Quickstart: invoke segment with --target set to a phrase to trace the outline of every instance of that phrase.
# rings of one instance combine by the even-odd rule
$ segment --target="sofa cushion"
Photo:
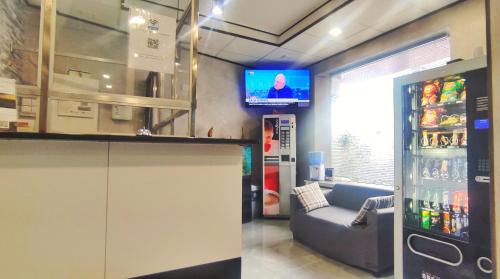
[[[377,209],[394,207],[394,195],[389,195],[391,196],[372,197],[367,199],[352,222],[352,225],[366,224],[367,222],[367,213],[372,210]]]
[[[357,211],[361,208],[364,203],[368,198],[378,196],[384,196],[393,195],[394,193],[392,189],[388,187],[368,184],[354,183],[348,182],[350,183],[338,183],[334,185],[332,189],[327,195],[327,200],[333,205],[338,206]]]
[[[308,217],[318,219],[326,222],[343,226],[347,227],[351,225],[352,220],[356,217],[357,213],[356,211],[351,210],[340,207],[329,206],[327,207],[321,208],[307,213]]]
[[[297,196],[299,200],[306,210],[306,212],[312,211],[312,210],[324,207],[329,206],[329,204],[320,188],[318,182],[313,183],[299,187],[295,187],[293,190]]]

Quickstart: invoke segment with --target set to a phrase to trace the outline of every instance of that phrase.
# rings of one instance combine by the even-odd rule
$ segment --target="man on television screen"
[[[293,94],[292,89],[288,86],[286,84],[286,78],[284,74],[280,73],[276,75],[274,82],[274,86],[270,88],[268,95],[268,98],[293,99]]]

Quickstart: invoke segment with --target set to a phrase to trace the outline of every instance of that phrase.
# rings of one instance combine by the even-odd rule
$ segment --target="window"
[[[394,124],[393,79],[397,77],[440,66],[445,65],[450,58],[450,45],[448,37],[444,37],[395,54],[350,70],[332,76],[331,131],[331,163],[337,177],[347,178],[353,181],[380,185],[393,186],[394,180]]]

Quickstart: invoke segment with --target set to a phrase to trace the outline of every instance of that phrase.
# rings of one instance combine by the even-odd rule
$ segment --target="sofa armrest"
[[[380,271],[385,269],[393,265],[394,253],[394,208],[383,208],[385,209],[380,209],[369,211],[367,217],[367,226],[370,226],[376,240],[373,244],[375,248],[376,253],[375,262],[376,269]]]
[[[290,196],[290,214],[303,213],[307,212],[305,210],[305,209],[295,193],[291,193]]]
[[[334,205],[333,199],[334,201],[334,195],[332,190],[328,190],[330,191],[324,192],[324,194],[326,199],[330,205]]]
[[[372,210],[368,211],[367,216],[367,225],[372,225],[377,226],[378,229],[386,228],[390,228],[391,229],[391,231],[394,226],[394,207],[390,207],[392,208],[387,208]]]
[[[292,232],[295,233],[296,229],[299,225],[297,220],[301,218],[301,216],[305,216],[306,212],[305,208],[303,206],[298,198],[296,194],[292,193],[290,195],[290,221],[289,225]]]

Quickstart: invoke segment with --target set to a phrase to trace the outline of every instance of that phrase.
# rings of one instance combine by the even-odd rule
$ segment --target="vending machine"
[[[395,108],[395,193],[396,197],[395,220],[395,255],[403,255],[395,259],[395,278],[441,279],[452,278],[491,278],[492,269],[490,231],[490,198],[488,131],[489,127],[488,116],[487,75],[485,58],[451,63],[446,66],[396,79],[394,84]]]
[[[289,198],[292,188],[296,186],[296,124],[295,115],[291,114],[282,114],[280,115],[264,115],[262,119],[263,149],[263,213],[264,217],[285,217],[289,216],[290,207]]]

